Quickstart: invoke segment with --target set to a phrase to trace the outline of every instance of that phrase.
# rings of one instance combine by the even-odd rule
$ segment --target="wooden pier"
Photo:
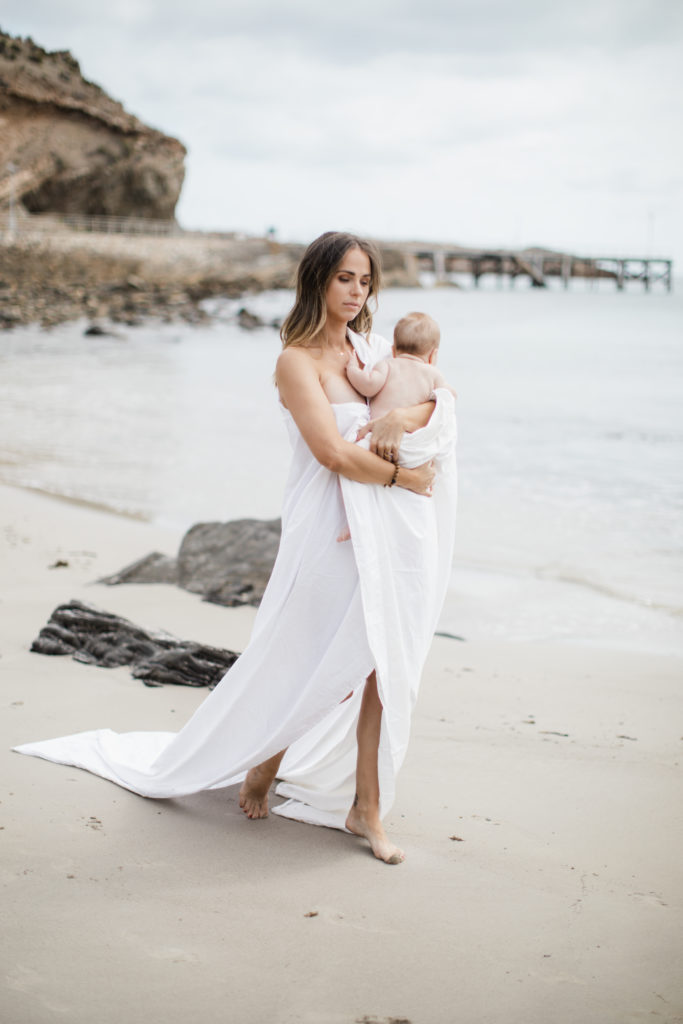
[[[668,291],[672,291],[672,276],[673,260],[666,258],[642,257],[584,257],[573,254],[537,248],[521,250],[502,250],[471,249],[432,243],[400,243],[395,246],[405,253],[407,259],[415,261],[418,270],[433,272],[437,284],[448,284],[452,274],[471,274],[475,288],[479,286],[481,277],[487,274],[496,275],[501,287],[506,277],[513,287],[517,278],[529,278],[533,287],[546,287],[549,278],[560,278],[567,289],[572,278],[588,279],[592,282],[602,279],[614,280],[617,289],[622,290],[630,282],[640,282],[647,292],[656,284],[660,284]]]
[[[622,290],[630,283],[639,282],[647,292],[657,285],[671,292],[673,285],[673,261],[667,258],[641,257],[584,256],[540,248],[528,248],[523,250],[470,248],[443,243],[378,241],[386,270],[397,273],[400,283],[418,284],[420,271],[433,272],[437,284],[454,284],[453,275],[466,274],[471,276],[474,286],[478,287],[483,275],[494,275],[502,288],[506,277],[513,288],[518,278],[528,279],[534,287],[545,288],[551,278],[559,278],[567,289],[573,278],[584,278],[594,283],[602,279],[613,280],[617,289]],[[173,220],[156,220],[144,218],[57,214],[28,214],[20,204],[13,202],[5,182],[0,181],[0,243],[16,239],[45,238],[66,232],[71,235],[125,235],[166,237],[178,240],[195,239],[237,241],[246,237],[230,232],[186,231]]]

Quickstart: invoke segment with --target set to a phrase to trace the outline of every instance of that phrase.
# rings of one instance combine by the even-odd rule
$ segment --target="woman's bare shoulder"
[[[279,392],[282,404],[291,410],[292,404],[302,400],[308,403],[317,401],[324,394],[322,390],[319,367],[314,357],[310,350],[301,346],[290,346],[281,352],[276,363],[275,374],[275,382]]]
[[[296,365],[298,361],[303,359],[310,360],[311,356],[308,349],[300,345],[290,345],[282,349],[277,361],[278,365],[288,365],[290,362]]]
[[[302,346],[289,346],[280,353],[276,363],[276,380],[287,378],[315,375],[317,376],[317,369],[311,352]]]

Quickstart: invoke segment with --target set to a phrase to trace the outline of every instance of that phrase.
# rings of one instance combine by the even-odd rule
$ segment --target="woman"
[[[369,299],[377,293],[379,268],[374,247],[348,234],[326,233],[309,247],[299,269],[296,302],[282,329],[284,348],[277,362],[276,380],[293,446],[292,466],[285,496],[281,548],[246,651],[178,734],[92,732],[17,748],[21,752],[83,767],[147,797],[170,797],[242,782],[240,804],[249,818],[266,817],[270,784],[279,776],[278,793],[289,798],[274,811],[296,819],[343,828],[367,839],[376,858],[398,864],[404,856],[387,838],[380,820],[392,801],[394,777],[403,757],[417,682],[441,602],[451,557],[447,539],[454,521],[450,490],[438,484],[439,500],[430,496],[435,475],[431,455],[448,459],[453,441],[447,398],[395,413],[368,425],[366,407],[346,378],[345,364],[353,348],[363,363],[387,356],[389,344],[370,335]],[[403,432],[412,431],[412,469],[396,461]],[[347,516],[353,543],[335,541]],[[374,452],[354,440],[371,429]]]
[[[350,384],[344,370],[353,347],[347,329],[369,334],[372,320],[367,301],[378,293],[379,261],[375,248],[351,235],[328,232],[311,244],[299,267],[296,302],[281,331],[284,350],[277,363],[276,381],[283,406],[290,412],[303,439],[318,462],[332,472],[358,482],[402,486],[424,496],[430,493],[434,472],[430,464],[411,470],[394,465],[403,431],[425,425],[434,407],[431,402],[406,414],[402,412],[373,425],[373,447],[390,465],[341,437],[332,407],[363,401]],[[376,856],[394,863],[403,856],[386,838],[379,816],[379,791],[377,763],[382,709],[374,670],[367,680],[359,713],[356,791],[353,804],[345,823],[347,829],[368,839]],[[284,755],[285,750],[250,771],[240,793],[240,804],[249,817],[262,817],[268,813],[268,793]]]

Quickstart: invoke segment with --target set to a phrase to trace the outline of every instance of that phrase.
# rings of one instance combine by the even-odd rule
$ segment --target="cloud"
[[[52,0],[4,0],[4,22],[25,31],[27,26],[35,26],[34,31],[71,38],[85,24],[91,32],[98,30],[109,39],[121,32],[131,41],[136,35],[149,46],[170,40],[181,43],[207,39],[259,39],[264,48],[274,45],[313,59],[323,56],[341,65],[359,66],[376,57],[394,53],[447,55],[450,59],[506,54],[559,53],[596,46],[605,52],[621,52],[669,39],[683,27],[683,8],[666,0],[575,0],[570,4],[550,4],[545,0],[520,0],[515,5],[506,0],[421,0],[345,0],[344,5],[321,4],[316,0],[253,0],[218,4],[213,0],[194,0],[191,7],[183,0],[124,0],[95,8],[88,0],[63,0],[56,6]]]
[[[662,242],[674,246],[681,227],[681,197],[676,181],[683,158],[680,42],[683,35],[683,6],[663,0],[584,0],[561,6],[542,0],[421,0],[349,0],[341,7],[304,0],[243,2],[131,0],[96,8],[84,0],[4,0],[3,23],[11,32],[31,35],[48,48],[71,48],[86,73],[146,122],[180,138],[189,147],[188,174],[178,214],[186,224],[260,230],[272,222],[299,239],[333,224],[368,233],[460,239],[488,244],[534,240],[552,244],[618,241],[637,243],[655,201],[670,204],[661,219]]]

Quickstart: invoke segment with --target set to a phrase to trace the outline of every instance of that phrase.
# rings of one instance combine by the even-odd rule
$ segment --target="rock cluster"
[[[104,667],[130,665],[133,677],[140,679],[148,686],[156,686],[168,683],[195,686],[215,686],[240,655],[235,652],[215,648],[190,641],[180,641],[165,634],[149,633],[126,619],[74,600],[55,609],[31,647],[32,652],[50,655],[71,655],[75,660]]]
[[[112,260],[84,250],[67,253],[55,251],[43,245],[0,246],[0,329],[36,322],[46,327],[82,317],[95,321],[109,320],[115,323],[140,324],[145,317],[156,316],[163,320],[180,319],[198,323],[206,317],[198,304],[201,297],[173,283],[146,282],[135,274],[137,261]]]
[[[23,222],[14,242],[0,244],[0,329],[36,322],[48,327],[83,316],[99,324],[108,320],[133,326],[150,317],[196,323],[207,319],[201,304],[204,299],[215,296],[240,297],[246,293],[291,286],[302,247],[295,245],[272,247],[263,239],[219,239],[183,235],[165,238],[97,234],[68,231],[33,231],[30,223]],[[245,312],[237,320],[244,327],[257,326],[252,316]]]
[[[215,686],[239,656],[236,652],[219,649],[189,641],[181,641],[163,633],[150,633],[124,618],[74,600],[56,608],[32,645],[31,651],[49,655],[70,655],[76,660],[105,667],[130,665],[133,676],[149,686],[171,683],[196,686]],[[226,606],[259,605],[273,567],[280,540],[280,520],[260,520],[246,519],[223,523],[198,523],[185,534],[176,559],[154,552],[99,582],[111,585],[126,583],[171,583],[203,596],[205,600]]]

